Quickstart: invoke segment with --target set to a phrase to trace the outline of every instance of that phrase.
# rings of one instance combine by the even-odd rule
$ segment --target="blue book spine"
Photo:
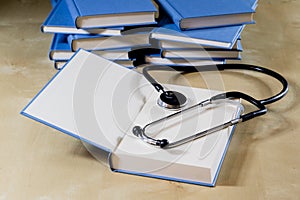
[[[177,27],[180,27],[180,22],[183,17],[178,13],[176,9],[170,5],[167,1],[163,0],[156,0],[159,5],[163,10],[163,12],[168,14],[172,19],[174,23]]]
[[[60,0],[50,0],[50,2],[52,6],[52,8],[54,8],[58,2]]]
[[[49,58],[50,60],[54,60],[54,58],[52,56],[55,51],[59,51],[70,52],[72,51],[69,44],[68,43],[68,39],[67,41],[68,35],[66,34],[54,34],[50,48],[49,53]],[[65,60],[64,58],[63,60]]]
[[[56,50],[57,42],[57,34],[54,34],[52,40],[48,54],[49,59],[52,60],[53,60],[52,53],[54,50],[55,48]]]
[[[70,12],[69,5],[66,3],[70,0],[60,0],[55,6],[49,14],[45,21],[44,22],[41,27],[41,31],[44,32],[44,27],[48,27],[46,26],[53,27],[60,27],[75,28],[75,24],[74,19],[73,20]]]
[[[78,17],[79,15],[80,17],[80,13],[79,10],[76,5],[74,1],[72,0],[63,0],[65,1],[67,5],[73,21],[76,27],[77,28],[81,28],[79,27],[78,27],[76,22]]]
[[[51,4],[53,8],[46,19],[43,23],[40,28],[41,32],[45,32],[43,31],[43,27],[50,23],[52,19],[52,17],[56,12],[59,8],[58,4],[61,4],[61,1],[57,3],[58,2],[51,1]]]
[[[76,39],[75,35],[68,35],[67,39],[68,43],[69,46],[71,50],[73,50],[72,46],[74,46],[72,44],[74,39],[75,40]]]

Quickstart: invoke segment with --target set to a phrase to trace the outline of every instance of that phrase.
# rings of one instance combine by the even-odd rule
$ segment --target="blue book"
[[[41,31],[47,33],[55,33],[76,34],[89,34],[110,35],[120,35],[123,28],[123,27],[106,28],[84,29],[79,29],[77,28],[74,20],[73,19],[67,3],[66,0],[61,0],[56,3],[54,7],[44,22],[41,27]]]
[[[70,35],[64,34],[54,34],[52,42],[50,48],[49,52],[49,56],[50,60],[53,60],[57,62],[55,62],[55,68],[61,68],[56,66],[63,66],[62,61],[67,62],[75,53],[76,52],[72,51],[71,47],[68,42],[68,36]],[[118,48],[120,49],[106,50],[98,50],[92,51],[93,53],[101,56],[107,59],[116,61],[115,60],[121,61],[129,60],[128,53],[131,49],[132,48]]]
[[[161,27],[159,27],[153,30],[151,36],[152,39],[164,40],[178,42],[194,44],[206,46],[210,46],[214,47],[231,49],[236,42],[240,35],[245,25],[241,25],[221,27],[201,29],[189,30],[182,31],[174,24],[166,24]]]
[[[151,46],[149,37],[150,33],[136,33],[134,34],[130,34],[118,36],[114,36],[108,37],[93,35],[69,35],[68,38],[68,42],[72,50],[72,51],[76,51],[80,49],[83,49],[91,51],[92,50],[103,50],[114,49],[127,48],[140,47]]]
[[[194,1],[190,0],[156,0],[161,8],[162,7],[165,12],[167,12],[172,19],[175,24],[181,29],[191,29],[213,27],[231,25],[244,24],[249,23],[253,23],[253,14],[257,5],[257,0],[198,0]]]
[[[133,69],[136,68],[134,65],[132,60],[111,60],[114,62],[120,65],[129,69]],[[57,70],[61,70],[68,61],[54,61],[54,68]],[[93,52],[94,54],[96,53],[94,52]],[[75,55],[75,52],[74,53]]]
[[[145,63],[148,64],[160,65],[177,66],[203,66],[208,65],[225,64],[225,60],[223,59],[195,59],[177,58],[169,58],[161,57],[161,55],[148,55],[150,56],[145,56]]]
[[[50,60],[63,61],[65,61],[69,59],[73,54],[73,52],[72,52],[69,44],[67,39],[68,35],[64,34],[54,34],[50,48],[49,52],[49,56]]]
[[[162,52],[162,57],[172,59],[184,59],[189,61],[192,60],[225,60],[223,59],[232,60],[241,59],[241,56],[242,48],[240,40],[239,39],[236,43],[235,47],[231,49],[215,48],[210,47],[200,48],[191,48],[171,49],[164,49]]]
[[[148,24],[155,24],[155,15],[157,11],[154,5],[151,0],[109,0],[111,1],[103,0],[64,0],[67,4],[72,16],[72,18],[78,28],[95,28],[104,27],[125,26]]]

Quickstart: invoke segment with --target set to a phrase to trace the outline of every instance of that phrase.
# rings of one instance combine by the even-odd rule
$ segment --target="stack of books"
[[[152,47],[161,49],[160,53],[156,53],[145,56],[145,63],[169,65],[198,65],[221,64],[230,59],[241,59],[242,48],[240,35],[246,24],[254,23],[253,15],[257,6],[257,0],[199,0],[195,1],[173,0],[113,0],[109,1],[101,0],[52,0],[53,9],[45,20],[41,27],[42,32],[54,34],[48,57],[54,62],[55,69],[61,69],[72,57],[77,50],[82,49],[90,51],[107,59],[112,60],[126,67],[135,67],[133,62],[128,55],[131,50]]]
[[[135,47],[150,46],[149,39],[150,41],[149,33],[139,33],[127,35],[121,34],[125,27],[147,26],[156,24],[155,16],[157,9],[151,0],[139,1],[141,0],[114,0],[110,1],[100,0],[63,0],[55,1],[51,1],[53,8],[44,22],[41,27],[42,32],[54,34],[49,53],[49,58],[54,61],[54,65],[56,69],[60,69],[73,55],[79,49],[84,49],[95,53],[108,59],[112,59],[120,64],[131,67],[133,63],[128,58],[128,51]]]

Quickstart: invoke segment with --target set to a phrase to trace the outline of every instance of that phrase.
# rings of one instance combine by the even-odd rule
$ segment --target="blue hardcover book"
[[[134,64],[132,60],[112,60],[113,62],[129,69],[133,69],[137,67],[134,66]],[[54,68],[57,70],[61,70],[68,61],[54,61]],[[97,53],[93,52],[91,52],[95,54]],[[76,53],[75,51],[74,54]]]
[[[49,56],[50,60],[53,60],[57,62],[55,62],[55,68],[61,68],[56,66],[63,66],[62,61],[67,62],[75,53],[71,48],[68,42],[68,36],[70,35],[64,34],[54,34],[51,46],[50,47]],[[107,59],[117,61],[115,60],[122,61],[127,61],[129,60],[128,53],[131,49],[132,48],[117,48],[119,49],[107,50],[98,50],[92,51],[93,53],[101,56]]]
[[[232,60],[241,59],[241,56],[242,48],[240,40],[239,39],[236,43],[235,47],[231,49],[217,48],[208,47],[204,48],[194,48],[168,49],[164,49],[162,52],[162,57],[172,59],[184,59],[189,61],[192,60],[221,60],[228,59]]]
[[[63,61],[68,60],[73,54],[70,47],[68,43],[67,36],[69,35],[63,34],[54,34],[50,48],[49,52],[49,56],[50,60]]]
[[[103,27],[126,26],[146,24],[151,24],[155,23],[155,15],[157,11],[154,5],[151,0],[109,0],[111,1],[103,0],[65,0],[68,5],[69,10],[70,9],[73,20],[78,28],[90,28]]]
[[[213,27],[231,25],[244,24],[249,23],[253,23],[253,14],[257,5],[257,0],[208,0],[199,0],[195,1],[189,0],[156,0],[161,7],[169,14],[175,24],[181,29],[191,29]]]
[[[69,35],[68,38],[68,42],[72,50],[73,51],[77,51],[78,49],[93,50],[106,50],[110,49],[129,48],[137,47],[150,46],[150,41],[149,37],[150,33],[135,33],[137,34],[132,34],[117,36],[106,37],[94,35]]]
[[[182,31],[174,24],[166,24],[161,27],[154,29],[151,35],[151,38],[161,40],[166,40],[170,41],[186,43],[195,44],[206,46],[211,46],[221,48],[225,48],[229,49],[233,47],[240,35],[245,25],[241,25],[221,27],[201,29],[189,30]]]
[[[161,57],[161,55],[148,55],[150,56],[145,56],[145,63],[148,64],[160,65],[177,66],[202,66],[209,65],[224,64],[226,60],[222,59],[195,59],[177,58],[169,58]]]
[[[77,28],[74,20],[73,19],[67,3],[66,0],[59,0],[55,5],[55,6],[49,14],[45,21],[44,22],[41,27],[41,31],[47,33],[55,33],[76,34],[91,34],[110,35],[120,35],[123,28],[123,27],[106,28],[86,29],[79,29]]]

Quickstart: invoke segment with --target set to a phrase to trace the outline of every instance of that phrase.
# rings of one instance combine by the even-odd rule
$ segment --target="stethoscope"
[[[266,68],[258,66],[246,64],[216,64],[218,65],[194,66],[183,66],[145,65],[142,71],[145,78],[150,82],[157,92],[161,93],[157,103],[160,106],[167,109],[180,109],[179,111],[147,124],[143,127],[139,126],[135,126],[132,130],[133,134],[147,143],[156,146],[166,149],[175,147],[195,140],[202,137],[237,124],[265,114],[268,111],[265,105],[273,103],[284,97],[288,91],[288,83],[285,78],[276,72]],[[169,91],[167,90],[149,74],[149,71],[172,71],[170,70],[188,73],[198,72],[213,71],[236,70],[248,70],[262,73],[277,79],[282,85],[282,90],[269,98],[258,100],[244,93],[236,91],[226,92],[212,96],[212,97],[187,108],[183,108],[187,103],[187,97],[183,94],[177,91]],[[241,115],[237,118],[231,120],[206,130],[176,141],[172,142],[166,139],[156,139],[151,137],[146,134],[146,129],[150,126],[154,125],[177,116],[197,107],[203,107],[220,100],[224,100],[227,99],[242,99],[254,105],[257,109],[251,112]],[[160,49],[140,49],[129,52],[129,57],[134,60],[136,67],[144,63],[144,57],[150,53],[158,53]]]

